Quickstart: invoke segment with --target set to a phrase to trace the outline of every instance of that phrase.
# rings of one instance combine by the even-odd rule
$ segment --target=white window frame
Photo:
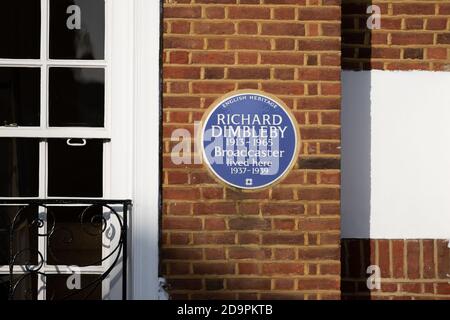
[[[110,138],[112,142],[111,147],[106,149],[106,162],[104,198],[119,199],[130,199],[134,202],[131,214],[129,231],[130,245],[128,264],[129,287],[128,299],[158,299],[159,283],[158,279],[159,239],[159,210],[160,206],[159,189],[159,166],[160,90],[159,86],[160,36],[160,0],[108,0],[106,34],[110,48],[105,45],[105,59],[109,62],[105,76],[106,85],[105,116],[107,113],[106,108],[111,108],[111,119],[105,119],[105,128],[91,129],[54,128],[42,130],[42,128],[22,128],[13,135],[20,138],[22,131],[24,136],[38,136],[45,138],[71,137],[76,138]],[[0,128],[0,137],[11,135],[11,130]],[[0,60],[0,64],[7,65],[12,61]],[[80,62],[80,66],[90,65],[90,62]],[[61,61],[61,65],[72,64]],[[42,85],[46,91],[46,80]],[[45,115],[41,108],[41,118]],[[23,61],[24,66],[30,62]],[[46,28],[42,33],[48,33]],[[41,119],[41,125],[46,125]]]

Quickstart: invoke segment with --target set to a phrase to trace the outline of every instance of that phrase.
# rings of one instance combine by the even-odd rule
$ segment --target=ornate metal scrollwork
[[[63,296],[56,297],[47,295],[47,299],[65,300],[70,299],[89,299],[102,283],[113,271],[122,259],[122,298],[126,300],[127,277],[126,270],[127,252],[127,223],[128,207],[132,205],[130,201],[104,201],[46,200],[21,203],[14,201],[15,206],[20,205],[19,209],[13,218],[9,230],[9,299],[14,301],[18,289],[25,280],[35,276],[46,277],[45,268],[49,255],[52,259],[52,265],[63,265],[52,249],[52,241],[56,233],[63,234],[62,242],[69,245],[74,241],[75,234],[68,228],[58,226],[57,218],[51,207],[59,205],[80,205],[81,212],[78,216],[80,229],[87,236],[106,238],[114,240],[114,245],[104,244],[109,247],[107,254],[103,254],[100,259],[77,266],[79,268],[94,266],[103,266],[107,263],[104,270],[101,274],[95,274],[95,279]],[[39,214],[28,222],[28,228],[37,228],[37,237],[46,238],[47,252],[42,252],[37,248],[25,248],[14,252],[15,235],[21,225],[23,229],[23,218],[28,209],[34,209]],[[123,211],[121,216],[113,206],[120,204]],[[119,231],[117,239],[111,239],[111,235],[117,234],[116,226]],[[23,259],[27,257],[24,263],[17,263],[19,259]],[[40,215],[41,210],[45,210],[45,216]],[[2,200],[1,205],[9,204]],[[17,272],[20,264],[21,270]]]

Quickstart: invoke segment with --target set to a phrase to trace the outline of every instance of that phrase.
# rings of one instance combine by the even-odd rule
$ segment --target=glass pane
[[[2,1],[0,13],[0,37],[1,41],[0,50],[0,58],[19,59],[40,59],[40,43],[41,21],[41,13],[40,0],[15,0],[13,1]]]
[[[9,68],[0,68],[0,126],[40,126],[40,68]]]
[[[102,284],[99,280],[100,275],[81,274],[78,279],[76,274],[70,275],[58,274],[56,275],[46,275],[46,287],[47,291],[46,294],[47,300],[102,300]]]
[[[0,138],[0,197],[38,197],[39,193],[39,143],[38,139],[6,138]]]
[[[103,207],[54,207],[50,208],[52,216],[54,217],[55,227],[53,234],[49,237],[47,247],[48,258],[47,263],[53,265],[67,265],[86,266],[101,265],[102,253]]]
[[[49,122],[52,127],[104,127],[104,90],[105,78],[104,69],[92,68],[50,68],[49,91],[49,108],[50,117]]]
[[[37,274],[29,274],[25,275],[19,274],[14,277],[12,286],[16,286],[12,297],[14,301],[15,300],[37,300]],[[4,301],[9,299],[10,286],[11,284],[9,275],[0,275],[0,301]],[[17,286],[14,285],[17,283]]]
[[[105,0],[50,0],[50,59],[71,59],[100,60],[104,60],[105,26]]]
[[[103,197],[103,141],[99,140],[65,139],[51,139],[48,143],[48,192],[50,197]]]
[[[22,207],[4,206],[0,206],[0,265],[9,265],[10,259],[15,257],[14,265],[36,265],[42,260],[38,258],[37,250],[38,240],[38,232],[43,233],[43,231],[38,229],[38,208],[35,206]],[[12,227],[13,228],[12,247],[12,257],[10,254],[10,236]]]

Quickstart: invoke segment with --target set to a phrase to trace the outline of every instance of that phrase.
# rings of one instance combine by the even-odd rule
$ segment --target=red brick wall
[[[256,299],[290,298],[295,299],[323,299],[340,297],[340,150],[340,0],[171,0],[164,3],[164,150],[162,269],[170,284],[173,298],[199,299],[203,298]],[[170,158],[172,131],[178,128],[193,130],[194,121],[200,120],[205,111],[214,100],[226,92],[244,88],[259,89],[276,95],[290,107],[299,123],[302,140],[300,157],[290,175],[274,188],[258,192],[243,192],[234,190],[217,183],[203,165],[174,165]]]
[[[399,0],[342,0],[342,69],[347,70],[417,70],[450,71],[450,0],[431,1]],[[450,274],[450,256],[446,240],[396,240],[343,239],[341,255],[342,263],[342,296],[346,299],[362,298],[381,299],[450,299],[450,286],[447,274]],[[366,284],[366,267],[373,264],[381,266],[382,280],[381,290],[368,290]],[[369,16],[366,12],[369,5],[378,5],[381,10],[381,29],[368,29],[365,24]]]
[[[343,69],[364,70],[376,69],[385,70],[419,70],[450,71],[450,0],[425,1],[407,0],[342,0],[342,51],[343,59],[342,63]],[[371,30],[366,27],[367,15],[366,10],[369,5],[378,5],[381,10],[381,29]]]
[[[342,299],[450,299],[450,277],[450,250],[448,246],[448,241],[440,240],[378,240],[356,239],[343,239],[342,244]],[[366,284],[367,275],[366,270],[369,265],[378,265],[381,270],[381,290],[368,290]]]

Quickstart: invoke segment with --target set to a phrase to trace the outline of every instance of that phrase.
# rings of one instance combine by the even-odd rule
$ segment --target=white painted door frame
[[[159,68],[160,64],[160,0],[113,0],[113,13],[111,21],[112,53],[112,94],[111,101],[113,110],[112,129],[111,135],[113,143],[111,173],[112,179],[111,198],[131,198],[133,205],[130,218],[129,235],[130,253],[128,261],[129,285],[128,299],[158,299],[159,219],[159,150],[160,108]]]
[[[159,164],[160,143],[159,139],[160,113],[160,0],[135,0],[135,30],[134,91],[135,95],[134,106],[134,167],[133,174],[134,178],[133,199],[134,203],[132,225],[132,254],[130,271],[132,278],[132,299],[157,299],[159,286],[158,282],[159,262],[159,221],[160,181]]]

